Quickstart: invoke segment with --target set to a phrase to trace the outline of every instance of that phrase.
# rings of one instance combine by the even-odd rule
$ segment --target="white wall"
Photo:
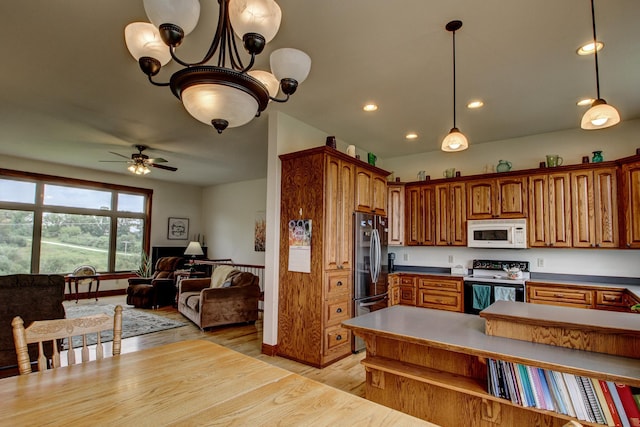
[[[267,182],[266,178],[257,180],[246,181],[209,187],[203,191],[202,208],[206,242],[208,249],[208,257],[213,259],[230,258],[241,264],[264,265],[265,259],[265,252],[256,252],[254,246],[254,228],[256,216],[258,212],[266,213],[266,188]]]
[[[189,218],[189,238],[204,231],[201,215],[201,208],[202,188],[198,186],[192,186],[151,179],[147,177],[101,172],[95,170],[71,167],[59,164],[35,161],[16,157],[2,156],[0,167],[7,169],[71,178],[149,189],[153,189],[153,198],[151,218],[151,246],[187,246],[189,240],[168,240],[167,235],[169,217]],[[100,290],[125,289],[128,285],[127,280],[116,280],[112,281],[101,281]]]

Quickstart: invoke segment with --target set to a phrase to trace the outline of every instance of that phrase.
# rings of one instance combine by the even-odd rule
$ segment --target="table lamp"
[[[195,257],[204,255],[204,253],[201,246],[199,242],[195,241],[191,241],[188,245],[184,253],[184,255],[189,255],[191,256],[190,263],[190,269],[193,273],[194,269],[194,265]]]

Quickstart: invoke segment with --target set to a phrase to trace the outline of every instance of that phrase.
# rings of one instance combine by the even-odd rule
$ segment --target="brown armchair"
[[[225,284],[221,287],[211,288],[211,278],[205,278],[183,279],[180,283],[178,293],[178,311],[197,325],[203,330],[208,327],[239,323],[254,323],[258,318],[258,303],[261,292],[259,285],[259,277],[251,273],[233,270],[225,277]]]
[[[138,308],[155,308],[166,305],[173,305],[175,302],[176,291],[175,280],[175,272],[184,261],[183,257],[161,257],[156,262],[154,272],[152,276],[147,278],[138,277],[130,278],[127,290],[127,295],[126,304],[134,306]]]

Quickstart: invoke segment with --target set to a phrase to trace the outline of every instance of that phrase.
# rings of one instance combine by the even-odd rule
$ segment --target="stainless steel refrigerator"
[[[387,264],[387,218],[372,214],[354,213],[354,291],[353,310],[354,316],[358,316],[387,307],[388,303]],[[365,342],[356,335],[352,341],[352,351],[357,352],[365,348]]]

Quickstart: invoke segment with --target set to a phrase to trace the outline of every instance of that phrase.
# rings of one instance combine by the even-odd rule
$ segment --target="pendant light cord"
[[[456,128],[456,58],[455,37],[456,31],[453,31],[453,87],[453,128]]]
[[[595,61],[596,79],[597,95],[597,99],[600,99],[599,70],[597,48],[597,43],[596,30],[595,17],[594,0],[591,0],[592,25],[593,33],[594,53]]]

